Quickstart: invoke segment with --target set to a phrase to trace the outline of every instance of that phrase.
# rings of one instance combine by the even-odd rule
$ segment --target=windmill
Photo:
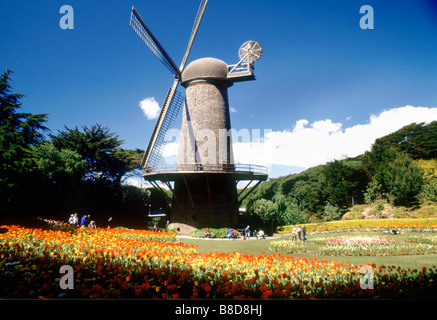
[[[175,227],[183,229],[186,225],[194,227],[208,226],[223,227],[237,224],[239,206],[244,199],[259,184],[267,179],[267,168],[259,166],[234,164],[232,153],[232,142],[227,88],[235,82],[255,80],[253,64],[262,56],[262,47],[257,41],[247,41],[239,49],[239,62],[231,66],[218,59],[212,58],[197,59],[186,66],[189,55],[207,4],[209,0],[202,0],[199,7],[184,56],[179,67],[174,62],[143,21],[136,9],[132,7],[130,26],[153,53],[174,76],[174,82],[167,95],[141,163],[144,170],[143,177],[158,189],[163,182],[173,193],[171,219]],[[173,126],[183,104],[184,105],[179,144],[177,165],[161,165],[160,162],[165,145],[165,135]],[[250,181],[239,193],[236,185],[241,181]],[[180,83],[185,89],[185,97],[177,89]],[[253,182],[257,183],[252,187]]]

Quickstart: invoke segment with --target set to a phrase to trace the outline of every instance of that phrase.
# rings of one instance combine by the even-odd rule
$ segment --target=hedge
[[[337,221],[332,221],[318,224],[316,223],[305,224],[307,232],[326,231],[356,229],[382,229],[380,230],[389,229],[437,229],[437,218],[406,218],[402,219],[369,219],[359,220]],[[288,226],[281,226],[277,228],[277,233],[292,233],[293,225]]]
[[[211,234],[210,238],[226,238],[227,236],[228,228],[217,228],[219,229],[213,228],[201,228],[203,229],[198,229],[191,232],[190,235],[192,237],[199,237],[203,238],[206,230],[209,230]],[[232,229],[236,231],[237,231],[237,237],[241,237],[241,233],[236,229]]]

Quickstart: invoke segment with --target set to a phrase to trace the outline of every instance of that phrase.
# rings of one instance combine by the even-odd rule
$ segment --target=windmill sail
[[[208,0],[202,0],[198,10],[192,30],[184,57],[183,57],[181,65],[179,69],[180,69],[182,72],[185,67],[186,62],[188,58],[193,43],[197,33],[197,31],[200,25]]]
[[[136,32],[139,37],[147,46],[152,52],[167,68],[174,75],[181,75],[179,69],[174,62],[148,28],[134,7],[132,8],[130,23],[131,28]]]
[[[199,7],[190,36],[187,48],[179,69],[174,62],[148,28],[134,7],[132,9],[130,24],[131,27],[152,52],[166,67],[175,77],[172,88],[169,90],[148,146],[144,154],[141,164],[143,168],[149,167],[159,163],[164,147],[165,142],[164,140],[166,132],[173,127],[176,118],[183,102],[184,98],[180,93],[176,91],[178,85],[180,81],[180,77],[184,68],[190,52],[206,7],[208,0],[202,0]]]
[[[184,96],[175,89],[177,82],[176,85],[169,89],[168,93],[159,117],[150,141],[142,160],[141,167],[149,166],[149,167],[159,164],[165,144],[165,136],[168,130],[172,129],[180,109],[184,101]]]

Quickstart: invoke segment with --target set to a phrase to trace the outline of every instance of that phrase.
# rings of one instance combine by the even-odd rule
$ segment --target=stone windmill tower
[[[229,65],[223,61],[213,58],[205,58],[194,61],[184,68],[208,0],[202,0],[198,11],[185,55],[179,69],[147,27],[136,10],[132,8],[131,27],[164,65],[170,70],[175,78],[173,85],[169,91],[142,161],[144,179],[159,188],[159,182],[165,183],[173,193],[170,221],[183,232],[184,226],[199,227],[235,227],[238,222],[239,207],[243,199],[262,182],[267,179],[267,168],[254,165],[235,164],[233,159],[231,129],[228,95],[228,89],[236,82],[254,80],[253,65],[262,55],[262,46],[255,41],[248,41],[241,46],[239,52],[240,61],[234,65]],[[165,144],[165,135],[172,127],[182,105],[183,109],[177,164],[173,165],[159,164]],[[185,89],[185,99],[176,89],[180,83]],[[237,184],[241,181],[249,181],[243,189],[237,191]]]

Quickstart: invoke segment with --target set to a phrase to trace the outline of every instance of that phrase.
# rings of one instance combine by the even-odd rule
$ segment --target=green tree
[[[274,219],[277,212],[278,208],[277,204],[269,200],[263,199],[259,199],[254,202],[253,207],[253,212],[260,217],[263,222],[267,222],[272,220]]]
[[[368,185],[364,194],[364,201],[367,203],[371,203],[379,199],[381,199],[383,194],[382,185],[375,177]]]
[[[423,201],[427,202],[431,201],[432,202],[437,202],[437,179],[435,178],[433,179],[426,179],[423,186],[420,196]]]
[[[362,197],[363,191],[367,183],[367,177],[365,173],[362,161],[360,160],[345,159],[340,161],[336,160],[327,164],[324,169],[324,173],[326,178],[326,188],[327,200],[332,203],[336,204],[340,206],[348,205],[348,199],[352,199],[352,197]]]
[[[383,180],[383,174],[385,169],[389,163],[393,162],[399,153],[407,153],[414,159],[424,159],[428,160],[437,158],[437,120],[428,124],[420,123],[413,123],[402,128],[395,132],[380,138],[376,139],[370,151],[366,152],[364,156],[365,160],[364,165],[369,176],[373,177],[382,182]]]
[[[58,212],[76,211],[81,202],[82,179],[86,170],[86,163],[79,154],[71,150],[66,149],[58,150],[48,140],[32,148],[33,154],[35,158],[35,168],[39,173],[38,188],[33,189],[33,202],[35,209],[40,211],[44,210],[44,214],[50,214],[52,218],[60,213]],[[59,219],[65,219],[65,217],[59,217]]]
[[[252,209],[255,214],[258,215],[263,222],[266,222],[271,221],[272,231],[273,233],[273,226],[274,220],[278,217],[276,217],[278,210],[278,205],[270,200],[267,200],[262,198],[255,201],[254,201]]]
[[[437,159],[425,160],[421,159],[416,161],[415,161],[418,165],[424,172],[423,179],[424,181],[421,194],[420,195],[420,200],[427,202],[431,201],[432,202],[437,202]]]
[[[328,201],[338,204],[342,205],[346,203],[346,197],[348,193],[348,189],[350,188],[350,183],[347,178],[349,174],[349,170],[342,161],[336,160],[328,163],[325,168],[325,175],[327,183],[326,188]]]
[[[408,153],[413,159],[424,159],[428,160],[437,158],[437,121],[434,121],[427,124],[423,123],[418,124],[414,123],[407,126],[398,131],[400,135],[400,141],[397,146],[400,152]]]
[[[310,215],[304,211],[303,211],[294,203],[290,203],[283,215],[284,215],[283,220],[283,225],[292,225],[308,223],[309,221]]]
[[[53,144],[48,141],[44,141],[44,142],[32,148],[35,159],[35,165],[39,170],[50,182],[58,185],[67,180],[69,184],[72,180],[80,181],[84,174],[86,169],[86,163],[78,153],[72,150],[66,149],[59,150],[55,148]]]
[[[393,198],[395,204],[400,205],[410,205],[415,201],[417,196],[420,192],[423,184],[423,170],[418,165],[414,163],[410,156],[406,154],[399,154],[393,162],[389,164],[384,172],[384,181],[389,193]]]
[[[295,199],[299,209],[302,211],[317,212],[317,206],[319,202],[319,193],[317,189],[310,183],[307,181],[301,180],[297,181],[293,189],[292,197]]]
[[[336,205],[333,205],[328,202],[325,206],[324,210],[323,217],[325,220],[326,221],[340,220],[342,216],[340,208]]]
[[[73,129],[65,127],[65,131],[59,131],[58,135],[51,135],[53,145],[60,150],[70,149],[81,155],[86,162],[87,168],[86,179],[91,180],[107,180],[114,183],[114,185],[120,185],[122,178],[126,173],[139,167],[140,159],[142,151],[138,149],[134,150],[126,150],[119,148],[123,143],[116,134],[112,132],[106,127],[104,127],[99,124],[95,124],[89,128],[85,125],[82,132],[77,127]]]
[[[7,69],[0,77],[0,211],[13,210],[14,206],[18,206],[25,203],[29,192],[29,187],[32,183],[34,163],[34,157],[30,148],[40,143],[44,138],[43,132],[48,129],[42,124],[47,121],[47,114],[40,114],[22,113],[18,112],[22,105],[20,101],[24,95],[11,92],[10,80],[11,70]]]

